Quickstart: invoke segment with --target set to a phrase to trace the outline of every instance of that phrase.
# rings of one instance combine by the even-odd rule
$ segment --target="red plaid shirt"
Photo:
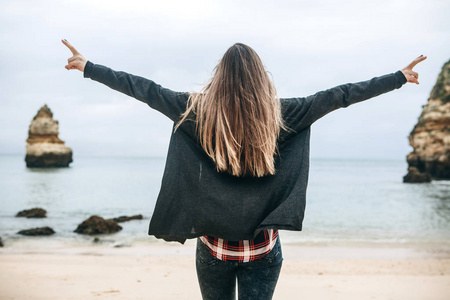
[[[209,250],[212,255],[221,260],[226,261],[230,261],[247,262],[256,260],[263,257],[272,250],[276,242],[278,235],[278,230],[269,229],[267,230],[263,230],[252,240],[229,241],[214,237],[208,236],[203,236],[199,238]]]

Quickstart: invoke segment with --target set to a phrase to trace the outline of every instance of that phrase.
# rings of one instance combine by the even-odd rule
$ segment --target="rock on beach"
[[[122,216],[115,218],[110,219],[112,220],[119,223],[120,222],[124,222],[132,220],[139,220],[143,219],[143,217],[140,213],[139,215],[127,216]]]
[[[120,226],[114,221],[110,219],[105,219],[99,216],[94,215],[90,217],[84,221],[80,224],[78,226],[74,232],[82,234],[94,235],[97,234],[103,234],[114,233],[122,230],[122,227]]]
[[[51,228],[49,227],[41,227],[39,228],[35,228],[24,230],[19,231],[18,234],[29,236],[40,236],[45,235],[43,236],[55,234],[54,233],[56,232]]]
[[[46,210],[45,210],[41,208],[31,208],[33,209],[23,210],[21,211],[16,214],[16,217],[36,218],[46,218]]]

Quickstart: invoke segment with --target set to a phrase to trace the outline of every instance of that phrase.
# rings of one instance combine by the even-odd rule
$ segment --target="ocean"
[[[113,246],[130,246],[137,244],[162,242],[147,234],[148,226],[158,193],[165,163],[165,157],[75,157],[69,168],[49,169],[27,169],[22,155],[0,155],[0,235],[6,247],[16,248],[82,246],[91,245],[94,237],[73,233],[78,224],[92,215],[110,218],[126,215],[142,214],[145,219],[119,223],[124,229],[117,233],[99,236],[102,242]],[[407,165],[403,160],[311,159],[305,218],[302,232],[281,231],[280,235],[284,243],[315,245],[325,244],[342,245],[357,244],[450,247],[450,181],[437,181],[419,184],[404,184],[401,177],[406,173]],[[47,219],[30,219],[14,217],[19,211],[39,206],[47,211]],[[29,237],[17,234],[18,230],[50,226],[56,232],[53,236]]]

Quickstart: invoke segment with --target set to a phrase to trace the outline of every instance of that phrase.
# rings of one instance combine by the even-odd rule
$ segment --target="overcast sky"
[[[60,41],[67,38],[89,61],[151,79],[165,87],[178,91],[198,91],[210,78],[214,67],[229,46],[236,42],[248,44],[256,50],[272,75],[280,97],[301,97],[345,83],[361,81],[397,71],[421,54],[429,57],[413,69],[420,74],[419,85],[408,83],[400,89],[331,113],[312,125],[311,154],[312,158],[375,158],[404,159],[411,150],[407,138],[428,98],[443,64],[450,59],[450,0],[429,0],[323,1],[213,1],[205,0],[185,1],[86,0],[80,1],[15,1],[1,0],[0,5],[0,82],[1,88],[0,153],[24,153],[29,123],[40,107],[47,103],[60,125],[60,136],[74,152],[74,157],[92,155],[137,156],[165,156],[172,126],[168,119],[141,102],[112,90],[97,82],[84,78],[81,72],[64,68],[71,53]]]

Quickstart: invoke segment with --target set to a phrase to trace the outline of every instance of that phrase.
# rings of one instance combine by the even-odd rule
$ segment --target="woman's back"
[[[198,141],[195,121],[188,118],[171,136],[165,170],[159,195],[149,228],[148,234],[170,241],[178,241],[182,243],[187,239],[205,235],[217,236],[227,240],[247,240],[252,238],[258,229],[273,228],[292,230],[301,230],[304,213],[309,164],[310,125],[329,112],[401,87],[407,81],[401,71],[357,83],[341,85],[304,98],[280,99],[281,113],[287,130],[281,130],[277,143],[279,154],[274,156],[275,174],[258,177],[247,176],[237,177],[225,171],[218,172],[216,164],[204,150]],[[84,71],[84,76],[103,83],[148,104],[174,121],[174,127],[180,120],[180,114],[186,111],[186,106],[189,94],[172,91],[162,87],[150,80],[87,62]]]

